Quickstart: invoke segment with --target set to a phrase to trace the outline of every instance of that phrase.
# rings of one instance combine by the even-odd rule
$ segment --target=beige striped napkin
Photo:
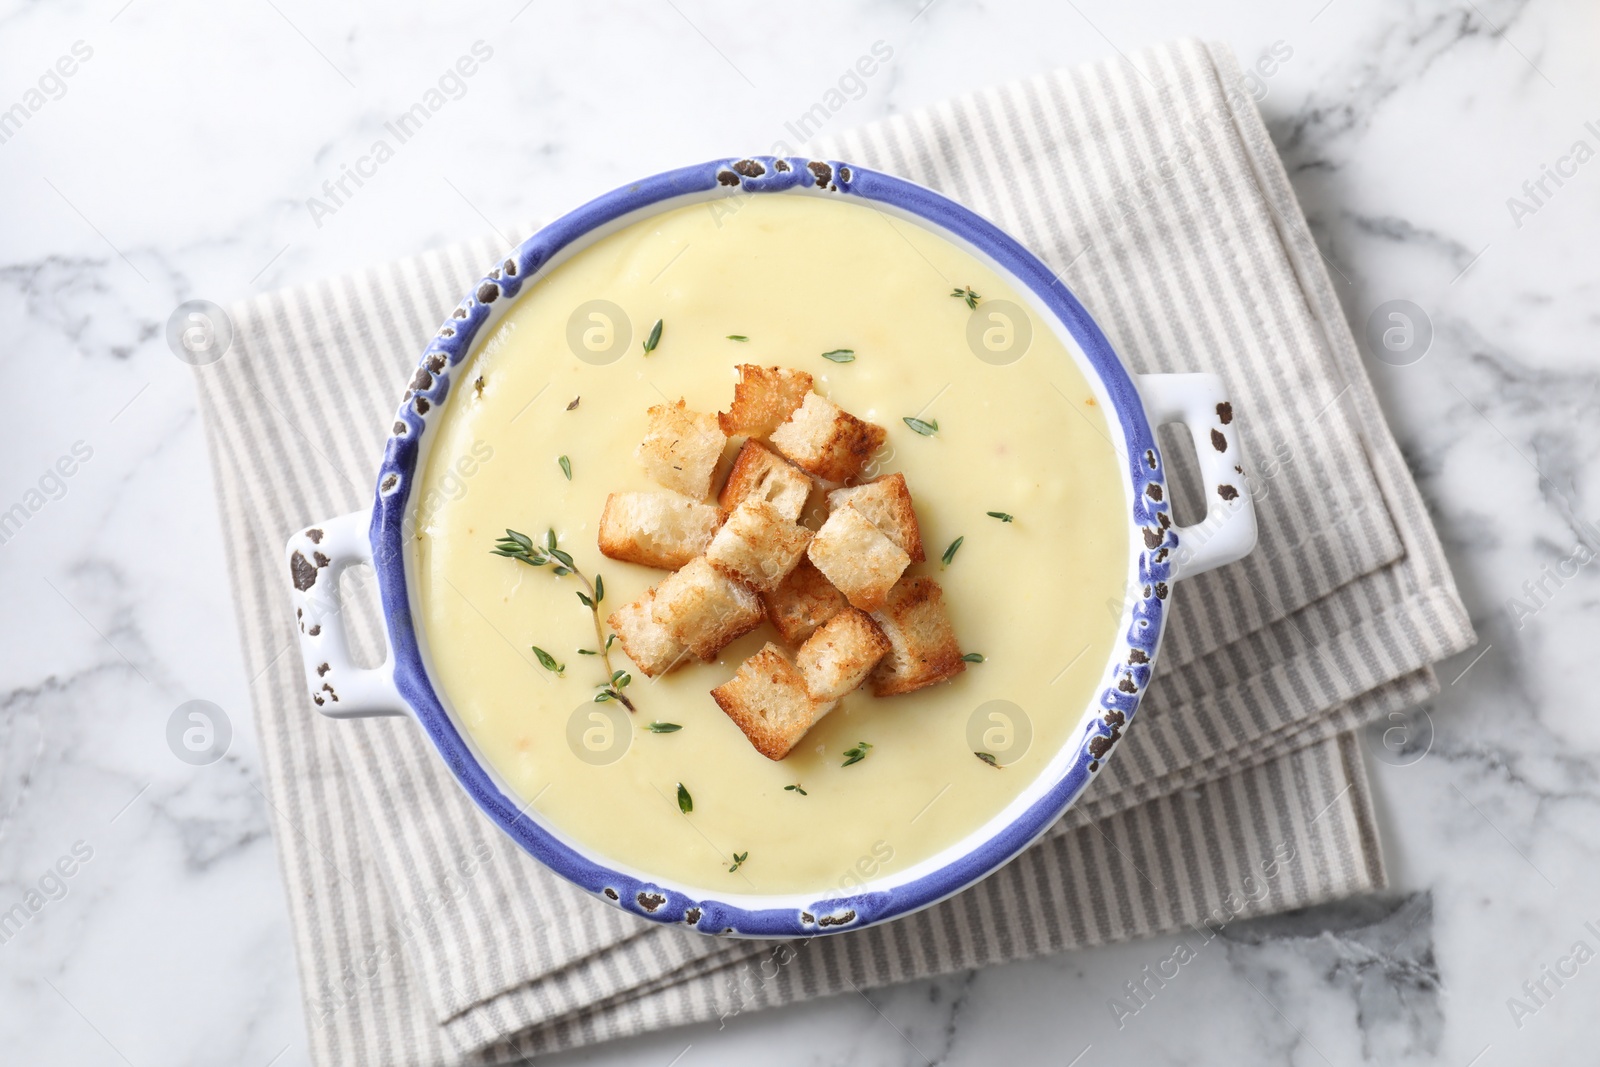
[[[1064,276],[1135,370],[1219,370],[1235,395],[1261,498],[1261,548],[1246,562],[1180,585],[1160,675],[1116,760],[1046,839],[996,875],[944,905],[876,929],[799,943],[727,942],[634,919],[579,894],[506,843],[458,791],[417,730],[405,720],[325,721],[304,700],[279,549],[293,529],[369,504],[376,461],[406,373],[447,311],[502,249],[479,241],[236,306],[234,349],[198,373],[256,710],[316,1060],[323,1065],[489,1063],[832,993],[1313,903],[1383,885],[1383,866],[1353,726],[1419,701],[1438,688],[1429,664],[1469,646],[1474,638],[1421,501],[1382,418],[1327,277],[1273,149],[1227,51],[1187,41],[991,90],[859,130],[811,150],[907,176],[955,196],[1020,238]],[[1194,484],[1185,449],[1171,448],[1174,484]],[[374,648],[375,622],[357,617],[357,638]],[[1178,492],[1179,519],[1196,504]]]

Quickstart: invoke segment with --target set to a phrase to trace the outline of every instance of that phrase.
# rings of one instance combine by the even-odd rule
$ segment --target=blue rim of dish
[[[379,588],[393,654],[395,684],[461,786],[493,822],[547,867],[599,898],[647,919],[745,937],[804,937],[856,929],[912,913],[961,891],[1004,865],[1041,835],[1082,792],[1131,722],[1152,675],[1179,541],[1168,505],[1161,454],[1137,388],[1104,334],[1060,278],[1024,247],[984,218],[932,190],[893,176],[833,160],[760,156],[718,161],[671,170],[615,189],[556,220],[523,242],[478,282],[441,327],[423,354],[396,417],[379,475],[370,533]],[[1020,282],[1039,308],[1057,317],[1087,358],[1114,406],[1131,481],[1132,521],[1139,530],[1138,583],[1123,618],[1126,626],[1088,727],[1075,736],[1076,756],[1055,781],[1014,820],[975,848],[930,873],[887,888],[820,899],[808,907],[747,908],[637,878],[595,861],[534,822],[493,780],[450,718],[428,677],[415,633],[405,569],[404,536],[410,491],[430,417],[441,413],[453,375],[484,328],[563,250],[599,229],[719,191],[728,195],[807,191],[885,204],[965,243]]]

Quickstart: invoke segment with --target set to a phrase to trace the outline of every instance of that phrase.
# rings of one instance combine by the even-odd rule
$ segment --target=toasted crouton
[[[853,608],[846,608],[817,630],[798,650],[796,664],[813,698],[828,700],[838,699],[857,688],[890,649],[890,643],[870,616]]]
[[[711,691],[712,697],[760,753],[774,761],[783,759],[817,719],[832,709],[833,702],[816,700],[808,691],[800,673],[775,644],[769,643],[742,664],[732,679]]]
[[[796,465],[818,478],[835,483],[843,483],[857,476],[873,453],[883,444],[887,434],[883,428],[856,418],[820,395],[813,393],[806,396],[802,405],[780,426],[772,432],[769,439],[774,448]]]
[[[910,556],[872,523],[851,503],[831,513],[812,540],[808,550],[809,558],[829,581],[859,610],[871,612],[881,608],[889,591],[910,563]]]
[[[713,538],[706,552],[706,559],[717,569],[759,591],[768,591],[774,588],[791,572],[802,557],[812,537],[812,531],[787,519],[772,505],[761,499],[747,499],[736,508]]]
[[[669,570],[679,568],[704,551],[718,528],[720,515],[716,506],[697,502],[678,493],[662,492],[609,493],[599,525],[598,542],[601,552],[609,558]]]
[[[613,612],[606,620],[607,626],[616,634],[624,652],[640,671],[652,678],[668,672],[687,660],[687,649],[673,637],[664,626],[654,620],[651,611],[655,590],[647,590],[639,599]]]
[[[792,645],[800,645],[812,635],[815,630],[848,606],[848,601],[808,559],[802,558],[796,567],[774,590],[761,594],[767,616],[784,640]]]
[[[812,488],[811,479],[803,472],[754,440],[747,440],[742,447],[718,497],[718,503],[726,516],[744,500],[753,497],[763,499],[774,506],[788,521],[798,521]]]
[[[878,665],[871,677],[873,695],[881,697],[906,693],[950,679],[966,669],[961,651],[943,604],[942,591],[936,582],[926,577],[912,577],[896,585],[883,608],[872,616],[891,645],[889,653]]]
[[[646,434],[636,453],[648,474],[661,485],[702,502],[709,494],[713,474],[722,454],[726,439],[715,417],[688,409],[682,399],[676,403],[656,405],[648,410],[649,422]]]
[[[652,606],[652,618],[666,628],[672,637],[704,661],[713,661],[723,647],[759,624],[763,616],[761,603],[756,593],[742,583],[726,577],[701,556],[667,577],[656,588]]]
[[[830,510],[836,510],[848,503],[852,504],[868,519],[909,555],[913,563],[924,562],[925,554],[918,522],[910,493],[903,475],[897,472],[859,486],[836,489],[827,495]]]
[[[728,436],[766,437],[781,424],[799,407],[812,389],[813,379],[809,373],[785,368],[743,364],[738,367],[740,376],[729,412],[717,415],[722,431]]]

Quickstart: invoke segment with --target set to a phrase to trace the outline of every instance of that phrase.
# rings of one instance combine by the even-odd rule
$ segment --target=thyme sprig
[[[649,356],[657,347],[661,339],[664,324],[664,320],[658,319],[654,324],[648,336],[643,343],[643,351],[645,356]]]
[[[808,795],[807,791],[798,783],[795,784],[787,785],[783,787],[785,791],[792,791],[804,796]]]
[[[872,745],[864,741],[858,741],[856,746],[846,750],[843,754],[846,758],[841,766],[848,767],[865,759]]]
[[[733,873],[737,871],[748,858],[749,853],[748,851],[741,853],[734,853],[733,858],[734,862],[728,869],[729,873]]]
[[[903,417],[903,422],[914,431],[923,436],[932,436],[938,432],[939,426],[937,420],[924,420],[914,416],[909,417]]]
[[[823,358],[835,363],[846,363],[853,362],[856,358],[854,351],[850,349],[837,349],[822,353]]]
[[[630,711],[635,710],[631,704],[621,691],[629,685],[632,680],[631,675],[622,670],[617,670],[612,673],[609,683],[600,683],[597,687],[600,691],[596,693],[593,699],[595,703],[602,703],[613,700],[623,703]]]
[[[1014,517],[1012,514],[998,511],[987,511],[986,515],[997,519],[1004,523],[1014,523]]]
[[[597,574],[592,582],[578,569],[572,556],[560,548],[553,528],[548,530],[542,544],[537,544],[527,535],[508,528],[505,535],[497,540],[491,553],[535,567],[552,566],[552,573],[557,577],[573,576],[582,584],[583,590],[577,592],[578,599],[590,609],[602,661],[609,681],[602,684],[602,692],[595,697],[596,703],[614,699],[632,712],[638,709],[622,691],[632,679],[627,673],[613,668],[609,654],[614,635],[607,636],[603,630],[599,609],[604,597],[603,579]]]
[[[955,288],[949,295],[954,298],[960,298],[964,300],[970,309],[975,309],[978,303],[983,298],[969,287],[962,287],[960,288]]]

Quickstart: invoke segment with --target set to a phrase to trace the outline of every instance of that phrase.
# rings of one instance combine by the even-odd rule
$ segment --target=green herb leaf
[[[836,363],[846,363],[853,362],[856,357],[854,351],[850,349],[838,349],[822,353],[822,358],[829,360]]]
[[[799,784],[794,784],[784,786],[784,791],[792,791],[804,796],[808,795],[807,791]]]
[[[865,759],[872,745],[863,741],[858,741],[856,745],[843,753],[846,758],[842,766],[848,767]]]
[[[982,761],[993,767],[1000,769],[1001,765],[993,754],[981,751],[978,751],[973,754]]]
[[[608,650],[618,637],[613,633],[607,637],[605,644],[605,649]]]
[[[597,573],[594,580],[594,600],[597,605],[604,600],[604,591],[603,578]]]
[[[745,335],[726,335],[726,339],[739,342],[747,342],[749,338]]]
[[[610,684],[614,689],[620,689],[625,688],[631,683],[631,675],[625,671],[620,669],[613,672]]]
[[[683,728],[680,724],[656,721],[648,724],[647,729],[651,732],[659,734],[663,734],[677,732]]]
[[[691,813],[693,809],[693,801],[691,795],[681,782],[677,784],[677,802],[681,812],[685,814]]]
[[[586,606],[592,609],[596,607],[595,603],[588,595],[581,591],[576,591],[577,598]]]
[[[532,566],[544,566],[550,561],[545,553],[534,546],[532,540],[522,533],[507,528],[505,536],[498,539],[490,553],[516,560]]]
[[[743,863],[747,860],[749,853],[747,851],[743,853],[734,853],[733,857],[734,861],[732,865],[728,869],[730,873],[736,872]]]
[[[537,646],[531,646],[540,664],[546,669],[559,675],[564,672],[564,664],[559,663],[550,653]]]
[[[939,428],[937,421],[928,421],[915,417],[902,417],[905,424],[920,435],[931,436],[935,434]]]
[[[942,558],[943,565],[947,567],[950,565],[964,541],[964,535],[956,538],[944,552]]]
[[[574,561],[570,554],[552,545],[548,550],[549,554],[568,568],[573,570],[577,569]],[[553,541],[553,532],[551,538]]]
[[[557,543],[557,537],[553,527],[549,527],[544,538],[544,547],[547,552],[552,552],[556,549]],[[567,560],[570,566],[570,559]]]
[[[558,458],[558,463],[566,479],[570,482],[572,479],[572,467],[570,459],[567,455],[563,455]]]
[[[962,656],[963,662],[970,663],[981,663],[985,662],[985,658],[981,653],[968,653]]]
[[[596,694],[592,700],[596,703],[604,703],[614,699],[617,697],[611,690],[607,689]]]
[[[581,396],[577,396],[567,405],[566,410],[570,411],[575,409],[578,407],[581,400]]]
[[[969,287],[955,288],[949,295],[954,298],[960,298],[964,300],[970,308],[975,308],[982,297]]]
[[[594,656],[600,654],[594,650],[581,648],[576,650],[579,655]]]
[[[1004,523],[1012,523],[1014,520],[1014,516],[1008,513],[996,511],[990,511],[985,514],[998,519]]]
[[[655,350],[658,345],[662,335],[664,325],[663,320],[657,319],[647,338],[643,343],[643,350],[646,357]]]

